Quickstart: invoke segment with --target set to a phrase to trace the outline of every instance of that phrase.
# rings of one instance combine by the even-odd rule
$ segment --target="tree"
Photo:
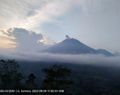
[[[37,87],[36,83],[35,82],[36,77],[32,72],[28,77],[28,79],[26,81],[26,88],[28,89],[32,89]]]
[[[52,89],[59,90],[63,90],[66,92],[63,94],[68,93],[68,91],[71,92],[69,91],[71,87],[72,82],[73,83],[70,76],[71,76],[71,70],[61,65],[54,65],[50,68],[47,68],[43,69],[44,74],[45,72],[45,77],[43,81],[42,88],[45,89]]]
[[[0,87],[2,88],[6,88],[4,89],[9,88],[21,88],[21,81],[23,77],[21,73],[20,74],[19,66],[15,60],[0,60]]]

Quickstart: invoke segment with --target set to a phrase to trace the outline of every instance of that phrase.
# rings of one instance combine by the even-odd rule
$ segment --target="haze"
[[[15,27],[20,29],[24,29],[33,35],[41,35],[39,39],[42,42],[46,44],[53,44],[56,42],[63,41],[64,37],[66,34],[70,36],[78,39],[82,42],[94,48],[103,48],[109,50],[113,52],[120,52],[120,26],[119,28],[120,22],[120,1],[118,0],[0,0],[0,48],[3,49],[11,49],[19,47],[18,43],[17,43],[19,38],[17,38],[18,36],[13,35],[9,35],[7,34],[12,34],[8,31],[14,32],[15,31],[13,28]],[[31,39],[35,39],[36,36],[31,36]],[[22,31],[22,37],[26,39]],[[32,41],[31,44],[28,44],[27,47],[31,47]],[[25,43],[22,43],[22,46],[25,47]],[[35,41],[38,42],[38,39]],[[9,29],[11,28],[14,30]]]

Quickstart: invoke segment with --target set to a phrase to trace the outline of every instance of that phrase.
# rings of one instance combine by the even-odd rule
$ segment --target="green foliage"
[[[28,78],[25,83],[27,89],[32,89],[37,88],[37,86],[35,82],[36,77],[32,72],[28,77]]]
[[[71,70],[67,68],[60,65],[54,65],[50,68],[47,68],[43,69],[44,74],[45,72],[45,77],[43,81],[42,88],[45,89],[53,89],[60,90],[58,89],[65,90],[65,93],[68,93],[68,91],[71,92],[69,91],[73,82],[72,83],[71,77],[70,77],[72,72],[71,71]]]
[[[21,81],[23,77],[19,70],[19,66],[15,60],[0,60],[0,86],[3,90],[4,87],[5,89],[8,88],[20,88],[21,86]]]

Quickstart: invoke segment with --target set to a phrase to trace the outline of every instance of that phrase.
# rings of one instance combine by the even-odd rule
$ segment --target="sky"
[[[69,36],[77,39],[91,47],[96,48],[96,49],[101,48],[109,50],[113,52],[120,52],[120,26],[119,28],[120,22],[120,0],[0,0],[0,48],[3,49],[7,49],[14,48],[25,49],[22,47],[27,47],[31,46],[31,43],[33,46],[36,40],[36,44],[35,47],[38,47],[37,44],[43,45],[42,44],[43,41],[45,44],[51,44],[55,42],[59,42],[65,39],[65,35],[69,35]],[[18,33],[15,31],[19,31],[19,34],[15,34]],[[19,35],[23,36],[20,39]],[[30,43],[27,46],[26,43]]]

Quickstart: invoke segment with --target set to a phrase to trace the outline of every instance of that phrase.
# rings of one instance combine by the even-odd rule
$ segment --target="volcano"
[[[54,45],[46,49],[45,52],[51,53],[66,54],[101,54],[109,56],[110,56],[114,55],[108,51],[103,49],[99,49],[97,50],[88,46],[76,39],[72,38],[71,38],[68,36],[66,36],[66,39],[61,42]]]

